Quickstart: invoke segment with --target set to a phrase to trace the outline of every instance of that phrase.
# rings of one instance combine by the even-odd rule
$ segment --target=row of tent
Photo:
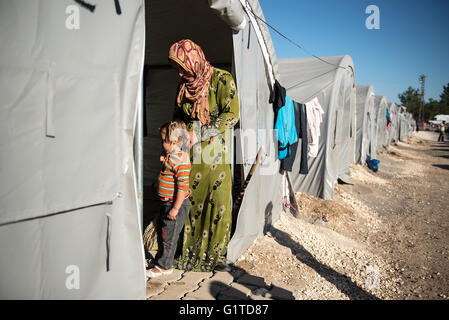
[[[375,96],[373,86],[356,86],[354,78],[354,65],[350,56],[339,57],[280,59],[278,61],[280,68],[282,84],[286,87],[288,95],[297,101],[306,102],[317,97],[324,111],[325,116],[321,127],[319,150],[317,157],[308,159],[309,171],[307,175],[300,174],[300,161],[299,156],[294,163],[293,170],[289,175],[293,185],[294,192],[301,192],[328,200],[333,200],[334,185],[339,179],[345,182],[350,182],[349,173],[349,167],[351,163],[365,164],[368,156],[373,159],[394,142],[401,141],[411,137],[416,128],[416,122],[404,106],[397,106],[394,102],[388,103],[385,96]]]
[[[332,200],[335,181],[349,179],[349,165],[354,162],[362,163],[367,155],[374,156],[391,143],[410,136],[415,123],[403,107],[387,103],[385,97],[374,96],[373,87],[356,87],[353,61],[350,56],[303,59],[277,59],[269,31],[264,23],[262,8],[257,0],[167,1],[163,0],[89,1],[59,0],[0,0],[0,41],[6,44],[0,54],[0,299],[144,299],[146,295],[145,254],[142,241],[143,218],[151,210],[153,198],[144,192],[158,170],[159,137],[156,130],[161,123],[171,119],[178,77],[168,63],[167,54],[171,43],[189,37],[202,47],[212,65],[231,71],[236,79],[240,103],[240,121],[238,130],[252,135],[235,134],[232,162],[235,183],[245,181],[261,149],[263,154],[245,189],[227,254],[228,261],[236,261],[269,224],[275,222],[284,207],[284,196],[290,192],[302,192]],[[291,98],[302,104],[317,96],[324,111],[318,155],[309,161],[309,174],[299,175],[299,160],[294,162],[292,174],[284,175],[279,172],[273,106],[268,102],[275,80],[279,80]],[[393,117],[388,131],[386,114],[387,107]],[[148,132],[144,138],[142,127]],[[287,179],[292,187],[285,187]]]
[[[388,103],[385,96],[375,96],[373,86],[357,86],[357,129],[356,154],[355,163],[364,164],[368,156],[372,158],[386,150],[387,147],[393,143],[400,141],[406,141],[407,138],[411,138],[414,131],[416,131],[416,122],[411,113],[407,112],[404,106],[397,105],[393,102]]]

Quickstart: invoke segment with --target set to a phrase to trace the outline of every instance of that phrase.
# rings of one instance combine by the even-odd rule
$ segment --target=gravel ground
[[[291,291],[296,299],[449,299],[449,196],[449,143],[439,143],[414,137],[405,143],[399,142],[377,158],[381,161],[377,174],[365,166],[351,165],[351,179],[355,185],[336,185],[334,200],[328,201],[298,193],[296,197],[303,217],[323,222],[314,224],[283,213],[266,235],[256,240],[235,265],[252,275],[262,277],[268,282],[281,285]]]

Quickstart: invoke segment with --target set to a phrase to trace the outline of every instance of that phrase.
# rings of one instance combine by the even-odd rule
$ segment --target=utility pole
[[[421,75],[420,74],[419,79],[421,86],[421,99],[420,116],[420,121],[423,122],[424,122],[424,101],[425,87],[425,83],[426,75]]]

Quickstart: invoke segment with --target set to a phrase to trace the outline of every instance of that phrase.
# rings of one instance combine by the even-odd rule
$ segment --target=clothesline
[[[347,67],[336,65],[325,60],[319,57],[312,53],[308,50],[291,39],[282,33],[263,19],[256,15],[250,6],[248,6],[250,9],[255,18],[259,20],[274,31],[275,32],[288,41],[292,44],[305,52],[315,58],[321,61],[330,65],[332,65],[338,68],[347,69]]]
[[[294,85],[287,88],[287,90],[288,90],[301,86],[301,85],[310,81],[318,78],[327,74],[336,70],[338,69],[336,68],[333,69],[328,71],[322,74],[318,75],[306,80],[300,82]]]

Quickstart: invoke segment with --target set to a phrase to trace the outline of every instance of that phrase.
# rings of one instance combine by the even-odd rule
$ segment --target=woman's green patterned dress
[[[208,97],[210,116],[210,123],[202,126],[200,122],[191,119],[192,106],[191,102],[183,102],[182,107],[176,107],[175,118],[180,118],[185,121],[189,130],[194,130],[200,141],[193,146],[191,152],[192,167],[190,177],[190,194],[191,208],[185,224],[182,254],[178,261],[178,269],[193,271],[212,271],[220,259],[225,256],[230,238],[231,225],[232,221],[231,202],[232,179],[230,166],[231,160],[230,146],[231,140],[231,131],[238,121],[239,117],[239,102],[235,83],[231,74],[226,71],[214,68],[210,83]],[[214,136],[213,143],[209,140]]]

